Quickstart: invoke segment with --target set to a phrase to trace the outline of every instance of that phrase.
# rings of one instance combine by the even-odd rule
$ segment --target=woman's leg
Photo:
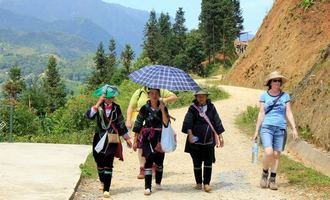
[[[105,165],[104,170],[104,192],[109,192],[111,184],[113,168],[114,154],[109,154],[111,155],[106,155],[104,161]]]
[[[156,156],[155,159],[156,169],[155,176],[155,180],[156,184],[160,185],[162,180],[163,172],[163,164],[165,156],[165,153],[156,153],[155,156]]]
[[[139,162],[140,167],[140,171],[137,177],[139,179],[143,179],[144,177],[144,166],[146,161],[145,157],[142,156],[142,148],[139,148],[137,149]]]
[[[97,153],[94,149],[93,152],[93,156],[97,166],[97,168],[99,179],[102,184],[104,183],[104,154],[100,153]],[[103,188],[102,189],[103,191]]]
[[[273,141],[274,137],[273,135],[275,130],[273,126],[262,126],[260,130],[261,143],[262,143],[264,149],[263,162],[263,170],[260,182],[260,186],[261,188],[265,188],[268,187],[268,183],[269,169],[272,165],[274,159],[273,158]]]
[[[152,167],[154,160],[154,154],[150,154],[146,160],[144,167],[145,168],[144,175],[145,183],[145,187],[146,191],[147,189],[151,190],[148,192],[151,192],[152,178]],[[145,193],[146,195],[146,192]]]
[[[263,170],[261,179],[260,183],[260,187],[262,188],[266,188],[268,185],[269,168],[271,167],[274,160],[273,153],[274,152],[272,147],[268,147],[264,148],[263,165]]]
[[[203,177],[204,190],[205,192],[209,192],[213,189],[209,186],[211,180],[212,172],[212,166],[214,154],[214,147],[209,147],[211,148],[207,148],[203,149],[203,158],[204,162]]]
[[[203,183],[202,176],[202,156],[200,151],[199,150],[191,149],[191,150],[190,154],[193,162],[194,172],[195,179],[196,183],[196,189],[201,189],[202,181]]]

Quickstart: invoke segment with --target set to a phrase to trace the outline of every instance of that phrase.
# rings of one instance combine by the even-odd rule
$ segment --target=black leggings
[[[163,170],[163,164],[165,156],[165,153],[161,153],[157,152],[149,155],[147,159],[146,157],[145,170],[145,189],[149,188],[150,189],[151,189],[152,175],[152,166],[154,162],[156,165],[156,173],[155,178],[156,184],[160,184],[162,180]]]
[[[212,173],[212,164],[214,160],[214,147],[202,147],[200,148],[195,148],[191,149],[190,155],[191,155],[193,161],[194,169],[194,173],[196,184],[210,184],[211,177]],[[204,161],[204,163],[203,178],[202,180],[202,165]]]
[[[110,189],[112,177],[113,168],[114,154],[109,154],[99,153],[93,152],[94,159],[97,165],[97,168],[100,181],[104,183],[104,187],[103,190],[105,191],[109,191]]]

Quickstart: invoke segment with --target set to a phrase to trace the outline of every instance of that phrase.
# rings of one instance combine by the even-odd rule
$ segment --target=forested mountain
[[[141,41],[143,37],[143,29],[148,17],[148,12],[129,8],[114,4],[107,3],[100,0],[0,0],[0,8],[12,11],[13,13],[36,18],[43,21],[52,22],[53,26],[61,24],[63,27],[58,29],[63,31],[64,27],[70,27],[70,22],[78,23],[75,19],[80,19],[80,22],[84,21],[84,24],[88,23],[93,25],[96,31],[95,25],[99,26],[99,32],[96,34],[85,29],[84,28],[84,33],[80,33],[80,37],[82,35],[90,34],[87,36],[96,38],[100,35],[104,35],[104,29],[111,37],[112,35],[119,45],[122,46],[126,43],[130,43],[132,46],[135,52],[139,53],[141,48]],[[33,25],[37,25],[35,19]],[[69,31],[65,33],[73,33]],[[100,41],[104,38],[100,37]],[[61,21],[56,23],[59,19]]]

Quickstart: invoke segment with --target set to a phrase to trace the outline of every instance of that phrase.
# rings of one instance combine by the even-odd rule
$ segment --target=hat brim
[[[273,79],[281,78],[282,80],[282,84],[286,83],[288,80],[288,78],[284,76],[280,75],[275,76],[269,77],[265,80],[264,85],[267,86],[268,82],[272,80]]]

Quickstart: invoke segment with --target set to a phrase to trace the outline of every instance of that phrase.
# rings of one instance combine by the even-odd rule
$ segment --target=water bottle
[[[256,139],[253,143],[252,148],[252,162],[253,164],[257,164],[258,160],[258,143]]]
[[[200,139],[196,136],[194,136],[193,135],[192,140],[194,143],[198,141]]]

